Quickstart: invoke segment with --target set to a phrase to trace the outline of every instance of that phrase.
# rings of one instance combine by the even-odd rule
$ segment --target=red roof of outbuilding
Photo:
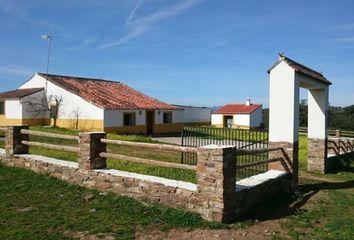
[[[252,104],[248,106],[244,104],[227,104],[212,113],[215,114],[249,114],[256,110],[263,105],[259,104]]]
[[[49,81],[63,88],[64,89],[77,95],[97,106],[104,109],[142,109],[159,110],[157,109],[166,110],[178,110],[179,108],[150,97],[120,82],[90,78],[86,78],[67,76],[39,73],[37,74],[45,78]]]
[[[44,88],[26,88],[24,89],[20,89],[4,92],[0,93],[0,99],[17,99],[25,97],[31,95],[40,91],[44,90]]]

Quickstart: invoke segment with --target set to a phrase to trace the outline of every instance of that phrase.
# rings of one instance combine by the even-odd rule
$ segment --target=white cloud
[[[30,71],[19,67],[13,66],[0,66],[0,73],[13,75],[20,76],[28,76],[34,73]]]
[[[327,27],[322,30],[326,31],[330,31],[343,30],[349,30],[354,29],[354,23],[347,23],[349,24],[345,24],[333,26]]]
[[[90,38],[87,38],[83,40],[79,44],[65,49],[65,51],[74,51],[80,49],[96,42],[96,38],[94,37]]]
[[[127,34],[112,42],[104,44],[99,46],[98,49],[101,49],[120,45],[128,42],[142,35],[150,29],[151,27],[165,19],[179,14],[186,11],[195,5],[204,0],[184,0],[175,5],[171,7],[167,7],[143,17],[137,19],[133,21],[129,21],[126,26],[129,28],[129,32]]]
[[[126,24],[129,24],[135,15],[138,10],[142,5],[143,4],[143,0],[139,0],[135,6],[130,13],[126,21]]]
[[[335,42],[341,42],[354,43],[354,36],[350,36],[352,37],[349,37],[335,38],[328,41]]]

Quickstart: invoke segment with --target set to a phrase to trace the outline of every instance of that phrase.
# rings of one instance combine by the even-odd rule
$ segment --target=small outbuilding
[[[237,128],[244,129],[256,128],[261,127],[262,123],[262,104],[253,104],[249,98],[247,98],[245,104],[228,104],[223,106],[212,113],[211,122],[212,126],[217,127]]]

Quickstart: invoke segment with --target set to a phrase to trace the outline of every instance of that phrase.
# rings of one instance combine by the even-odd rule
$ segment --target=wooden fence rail
[[[22,129],[21,132],[23,134],[38,136],[44,137],[55,138],[70,140],[79,140],[79,138],[78,136],[66,135],[53,133],[37,131],[30,130],[24,129]]]
[[[128,146],[132,146],[145,148],[156,149],[181,152],[195,153],[197,152],[197,148],[195,147],[184,147],[171,145],[163,144],[155,144],[147,143],[133,142],[117,140],[105,139],[101,139],[101,142],[109,144],[123,145]]]
[[[148,164],[153,165],[164,167],[178,168],[180,169],[191,170],[196,170],[196,166],[182,164],[167,162],[142,158],[128,156],[124,155],[110,153],[102,152],[99,155],[102,157],[107,158],[111,158],[119,160],[124,160],[133,162],[138,163]]]
[[[62,145],[58,145],[45,143],[38,142],[26,141],[21,141],[22,144],[30,146],[35,146],[47,148],[52,149],[61,150],[65,151],[78,153],[80,150],[80,148],[78,147],[74,147]]]
[[[269,152],[282,150],[282,148],[280,147],[270,147],[266,148],[252,149],[237,149],[236,151],[237,155],[255,155]]]

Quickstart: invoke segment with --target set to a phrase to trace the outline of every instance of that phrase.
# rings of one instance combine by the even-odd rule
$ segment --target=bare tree
[[[57,121],[59,113],[59,110],[61,106],[63,100],[62,96],[52,95],[51,94],[48,98],[49,105],[50,117],[51,118],[53,119],[53,127],[56,127],[57,125]]]
[[[52,120],[53,118],[53,126],[56,127],[59,114],[60,108],[63,102],[63,100],[62,96],[54,95],[49,95],[47,98],[44,94],[43,96],[39,96],[27,98],[24,100],[23,104],[26,109],[27,113],[31,114],[32,117],[36,116],[41,115],[48,117],[49,116]]]
[[[76,130],[78,130],[79,126],[79,124],[81,113],[80,109],[77,106],[76,110],[72,111],[72,113],[70,114],[73,120],[73,124],[72,128]]]

